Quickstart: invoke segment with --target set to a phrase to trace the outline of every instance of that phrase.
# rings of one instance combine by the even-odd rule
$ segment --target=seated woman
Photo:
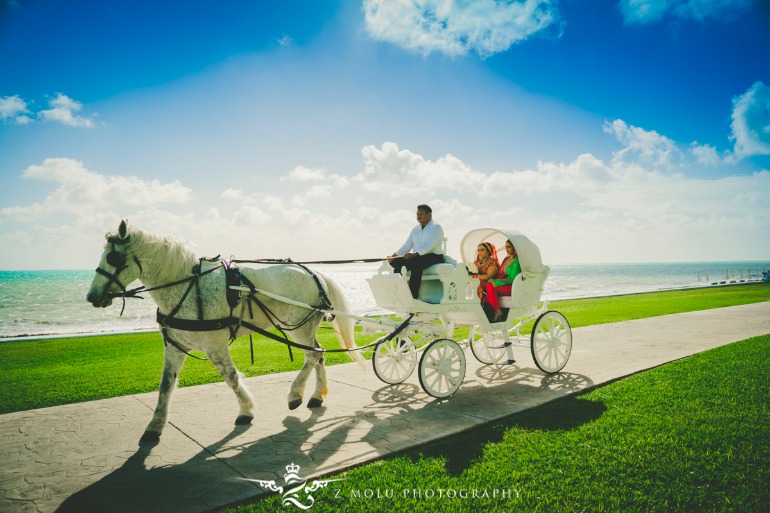
[[[479,298],[483,300],[484,287],[489,281],[497,276],[499,272],[499,267],[496,250],[493,244],[486,242],[481,242],[477,248],[477,257],[474,263],[477,268],[477,273],[473,273],[472,276],[477,277],[480,281],[477,291]]]
[[[494,309],[494,313],[493,322],[500,320],[502,316],[498,295],[511,295],[512,284],[516,276],[521,273],[521,267],[516,250],[510,240],[506,240],[505,247],[507,255],[500,266],[497,277],[487,281],[484,284],[487,300]]]

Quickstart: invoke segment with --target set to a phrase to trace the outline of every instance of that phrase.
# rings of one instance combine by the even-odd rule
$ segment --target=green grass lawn
[[[0,414],[24,410],[153,391],[157,390],[162,370],[163,343],[159,334],[149,333],[0,343]],[[770,300],[770,284],[753,284],[725,287],[719,287],[553,302],[550,306],[566,315],[573,327],[635,319],[639,318]],[[286,346],[262,337],[254,337],[255,364],[251,364],[248,337],[241,337],[231,345],[231,353],[237,368],[248,377],[299,369],[302,362],[301,351],[294,350],[295,362],[290,361]],[[188,358],[180,375],[180,386],[189,386],[222,381],[210,362]],[[327,348],[340,347],[332,331],[321,329],[318,340]],[[341,353],[329,353],[326,358],[328,365],[350,362],[350,357]],[[378,337],[358,334],[357,343],[362,346]],[[467,334],[467,330],[456,332],[456,339]]]
[[[346,478],[314,493],[313,511],[379,511],[664,512],[680,511],[731,512],[766,512],[770,497],[770,374],[766,364],[770,359],[770,334],[704,352],[579,395],[568,397],[328,478]],[[162,366],[162,340],[155,333],[0,343],[0,413],[157,390]],[[552,302],[551,308],[563,312],[575,327],[770,300],[770,286],[762,284]],[[251,365],[247,338],[240,338],[230,347],[235,363],[246,376],[253,376],[300,368],[302,356],[295,350],[295,362],[290,362],[286,346],[255,336],[255,365]],[[210,363],[188,359],[179,379],[182,387],[222,380]],[[274,496],[224,512],[241,513],[283,510],[280,496]],[[325,329],[318,335],[325,347],[338,347],[332,333]],[[328,364],[351,361],[345,354],[328,354]],[[358,336],[359,345],[377,338]]]
[[[770,334],[711,350],[651,370],[577,396],[571,396],[397,455],[325,479],[346,478],[314,493],[313,512],[447,511],[540,512],[717,512],[754,513],[767,512],[770,499],[770,373],[765,365],[770,359]],[[245,513],[282,510],[280,494],[224,512]]]

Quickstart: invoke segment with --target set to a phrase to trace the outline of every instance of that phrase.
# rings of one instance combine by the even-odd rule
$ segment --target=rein
[[[381,257],[379,258],[358,259],[344,260],[330,260],[312,261],[294,262],[291,258],[281,259],[269,259],[247,260],[230,260],[234,263],[244,263],[267,264],[280,264],[284,263],[289,264],[303,265],[314,264],[338,264],[361,263],[369,263],[380,262],[385,259]]]

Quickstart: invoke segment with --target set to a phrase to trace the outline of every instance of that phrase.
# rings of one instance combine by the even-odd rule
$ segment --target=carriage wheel
[[[456,343],[449,339],[440,339],[431,343],[424,352],[420,361],[419,374],[419,381],[424,391],[435,398],[443,398],[451,396],[461,385],[466,371],[466,362],[462,348]]]
[[[372,360],[374,371],[378,378],[384,382],[390,384],[400,384],[412,374],[417,363],[417,358],[416,347],[410,338],[405,337],[385,341],[377,345]]]
[[[567,320],[561,313],[554,311],[548,311],[541,315],[536,321],[531,334],[531,350],[534,361],[539,369],[547,373],[554,373],[560,371],[566,364],[572,350],[572,336],[571,329]]]
[[[471,330],[471,334],[469,338],[471,350],[473,354],[479,362],[486,364],[493,364],[499,361],[506,353],[505,342],[500,334],[488,333],[481,332],[476,325]]]

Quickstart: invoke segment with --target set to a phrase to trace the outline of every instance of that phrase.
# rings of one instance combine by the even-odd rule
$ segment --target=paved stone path
[[[247,379],[247,383],[257,401],[260,411],[250,426],[234,427],[238,403],[224,383],[178,389],[171,407],[170,422],[157,445],[137,444],[156,404],[157,392],[9,414],[0,416],[0,512],[147,512],[198,513],[262,494],[262,489],[244,478],[283,481],[286,464],[300,464],[302,476],[311,479],[467,429],[624,376],[718,346],[770,332],[770,302],[575,329],[573,355],[562,373],[546,375],[536,369],[528,348],[516,348],[517,364],[508,366],[482,366],[466,351],[468,367],[463,387],[449,400],[436,401],[421,390],[415,374],[401,385],[388,386],[378,380],[370,368],[364,371],[355,363],[329,367],[330,392],[323,408],[288,411],[285,398],[296,372]]]

